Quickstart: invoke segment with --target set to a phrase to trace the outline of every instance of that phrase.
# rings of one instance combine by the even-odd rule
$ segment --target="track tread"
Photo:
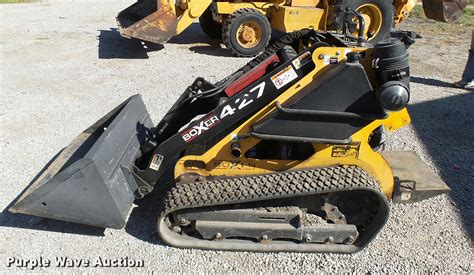
[[[378,185],[374,178],[369,175],[361,168],[354,166],[335,166],[314,169],[275,173],[253,176],[240,177],[220,179],[206,182],[185,183],[175,187],[169,192],[165,202],[165,207],[161,216],[165,216],[174,211],[183,209],[251,202],[296,196],[357,189],[366,188],[379,191]]]

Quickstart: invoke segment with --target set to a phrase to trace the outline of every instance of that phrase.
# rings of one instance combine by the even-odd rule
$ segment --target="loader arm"
[[[142,190],[149,192],[137,194],[142,196],[151,191],[155,182],[161,177],[167,167],[176,155],[182,152],[187,148],[207,141],[207,143],[217,142],[216,138],[227,134],[231,131],[243,120],[254,114],[283,92],[285,87],[289,87],[314,69],[315,65],[312,61],[310,52],[304,52],[281,64],[271,72],[227,100],[225,104],[215,105],[219,101],[206,99],[211,105],[203,105],[202,101],[194,101],[198,106],[209,106],[193,108],[192,103],[173,107],[165,117],[167,122],[162,121],[155,130],[155,137],[163,136],[158,140],[166,140],[156,145],[151,156],[147,150],[144,158],[138,159],[132,171],[138,186],[145,186]],[[307,62],[295,71],[296,77],[282,87],[277,88],[272,82],[272,77],[287,72],[294,60],[298,60]],[[201,118],[192,122],[182,130],[178,130],[187,124],[192,117],[199,114],[206,114]],[[186,110],[187,114],[185,116],[178,110]],[[213,106],[217,107],[206,113],[206,111]],[[153,145],[145,145],[147,149]],[[167,138],[173,132],[172,136]]]
[[[176,33],[179,34],[189,27],[196,19],[200,17],[203,13],[209,6],[212,2],[212,0],[188,0],[187,3],[187,8],[184,10],[179,10],[180,14],[178,20],[178,25],[177,23]]]

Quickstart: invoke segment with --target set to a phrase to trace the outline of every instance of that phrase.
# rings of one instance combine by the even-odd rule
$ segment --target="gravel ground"
[[[163,46],[149,46],[145,49],[135,42],[121,39],[115,28],[114,16],[129,3],[124,1],[67,3],[56,2],[49,3],[0,5],[1,34],[0,165],[4,185],[0,190],[0,241],[0,273],[25,271],[29,268],[7,267],[8,257],[26,260],[50,260],[52,266],[35,270],[67,272],[72,270],[54,267],[56,257],[68,257],[72,259],[119,259],[123,257],[144,261],[144,268],[113,269],[119,271],[139,271],[182,272],[215,271],[258,272],[267,271],[290,272],[341,271],[402,272],[412,271],[473,272],[473,191],[474,168],[472,142],[474,138],[474,93],[452,88],[450,83],[459,79],[466,62],[470,31],[467,27],[442,25],[424,21],[411,20],[402,27],[417,30],[426,36],[411,48],[413,82],[411,112],[413,124],[392,135],[387,148],[415,150],[452,188],[452,193],[411,205],[394,205],[388,223],[372,244],[363,251],[353,255],[276,253],[271,254],[222,252],[177,249],[164,245],[154,231],[154,223],[157,213],[156,200],[161,197],[155,193],[141,201],[132,213],[128,225],[122,230],[99,229],[33,217],[9,214],[5,209],[58,150],[70,142],[76,135],[130,95],[141,93],[155,123],[185,88],[199,75],[215,82],[245,63],[246,59],[232,58],[215,42],[210,42],[195,24],[182,35]],[[110,271],[91,267],[81,267],[74,271]]]

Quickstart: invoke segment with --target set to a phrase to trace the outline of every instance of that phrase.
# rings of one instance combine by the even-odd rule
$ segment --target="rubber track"
[[[165,216],[175,211],[184,209],[233,204],[268,200],[298,196],[360,189],[365,190],[370,189],[383,196],[375,180],[363,170],[356,166],[336,166],[334,167],[327,167],[308,170],[301,170],[268,174],[263,175],[228,178],[204,182],[186,183],[173,188],[168,194],[161,217]]]

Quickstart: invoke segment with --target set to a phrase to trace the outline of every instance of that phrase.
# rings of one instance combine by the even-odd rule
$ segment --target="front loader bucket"
[[[9,211],[15,213],[20,213],[101,227],[122,228],[125,224],[134,199],[133,184],[129,182],[128,170],[146,136],[146,131],[153,126],[149,115],[140,96],[136,95],[131,97],[106,115],[79,135],[53,159],[33,181],[29,187],[21,194]]]
[[[423,9],[425,14],[427,18],[442,22],[450,23],[456,21],[462,14],[467,5],[467,0],[423,0]]]
[[[117,17],[117,21],[121,35],[130,38],[135,38],[156,43],[164,43],[177,34],[176,29],[178,20],[173,6],[166,0],[140,0],[119,13]]]

